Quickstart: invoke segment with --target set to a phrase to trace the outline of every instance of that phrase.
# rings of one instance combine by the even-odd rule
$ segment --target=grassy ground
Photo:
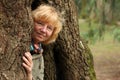
[[[89,46],[92,52],[94,60],[94,66],[97,78],[97,80],[120,80],[120,42],[114,41],[113,38],[113,34],[108,31],[109,32],[105,32],[104,37],[104,39],[103,40],[97,41],[93,44],[89,44]],[[88,30],[88,23],[85,22],[87,21],[80,21],[80,29],[81,33],[87,32]],[[95,24],[91,26],[94,28],[97,25]]]

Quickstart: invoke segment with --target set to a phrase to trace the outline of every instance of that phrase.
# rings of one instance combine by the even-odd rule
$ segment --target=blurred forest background
[[[77,7],[79,18],[79,22],[80,32],[81,36],[85,39],[89,46],[93,55],[94,61],[94,65],[97,78],[97,80],[120,80],[120,0],[75,0]]]

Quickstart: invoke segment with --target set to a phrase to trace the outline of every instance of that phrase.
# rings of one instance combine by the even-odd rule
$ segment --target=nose
[[[46,32],[47,30],[47,25],[44,25],[41,29],[41,31]]]

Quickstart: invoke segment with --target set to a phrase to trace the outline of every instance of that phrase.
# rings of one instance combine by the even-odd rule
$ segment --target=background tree
[[[29,50],[30,35],[33,24],[31,17],[31,6],[32,4],[32,9],[34,9],[40,4],[46,3],[51,5],[57,8],[63,14],[65,21],[63,28],[56,42],[56,43],[48,45],[44,45],[44,49],[45,69],[45,80],[95,80],[95,74],[93,66],[93,59],[90,51],[87,45],[86,41],[82,40],[82,39],[79,34],[78,17],[75,4],[73,0],[34,0],[33,2],[29,0],[3,0],[5,1],[0,1],[0,9],[1,7],[0,16],[1,20],[0,23],[1,27],[0,28],[0,38],[1,36],[0,43],[1,47],[0,48],[0,75],[1,80],[25,80],[25,72],[23,68],[21,66],[21,59],[22,53]]]

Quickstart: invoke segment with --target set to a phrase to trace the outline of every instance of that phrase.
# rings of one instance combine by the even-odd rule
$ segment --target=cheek
[[[39,30],[37,26],[34,26],[33,31],[32,35],[33,34],[35,37],[36,35],[36,34],[38,31]]]
[[[51,32],[47,33],[47,34],[46,38],[49,39],[52,35],[54,33]]]
[[[52,36],[53,32],[54,31],[48,33],[49,37]]]
[[[37,31],[38,29],[38,27],[36,26],[34,26],[34,31]]]

